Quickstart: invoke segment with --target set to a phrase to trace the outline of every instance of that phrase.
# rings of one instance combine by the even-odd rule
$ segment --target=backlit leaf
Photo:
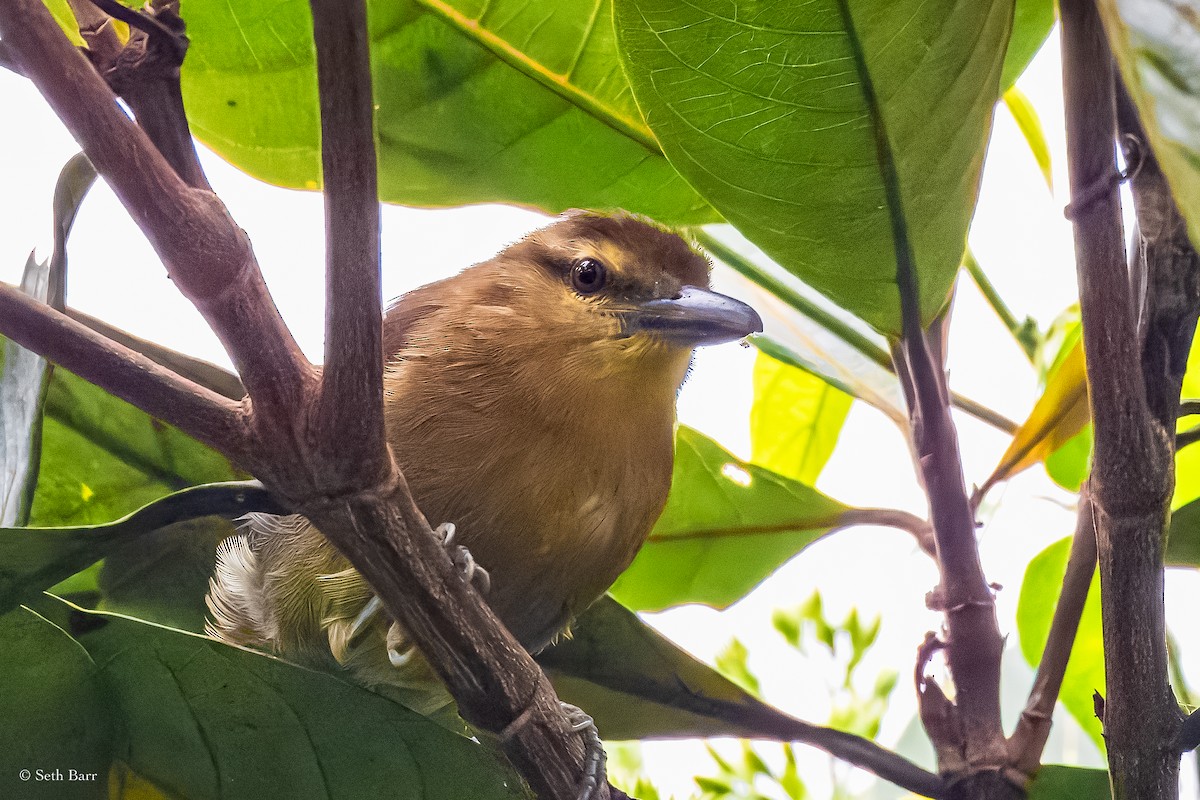
[[[625,605],[636,610],[656,610],[694,601],[721,608],[739,599],[785,561],[842,523],[842,515],[850,509],[806,485],[737,459],[713,441],[691,429],[680,426],[677,436],[673,483],[667,506],[641,552],[612,588],[613,595]]]
[[[617,30],[630,81],[642,112],[671,162],[726,219],[787,269],[882,331],[898,333],[900,322],[892,212],[903,221],[915,253],[922,315],[927,323],[941,311],[962,258],[1012,21],[1012,2],[822,0],[814,3],[775,3],[662,0],[616,0]],[[873,118],[886,124],[886,145],[895,158],[898,186],[884,178]],[[856,63],[860,55],[874,87],[875,104]]]
[[[1080,340],[1070,350],[1048,379],[1046,388],[1026,420],[1019,428],[996,468],[978,490],[981,495],[997,483],[1003,481],[1043,460],[1076,437],[1090,421],[1084,353]]]
[[[760,352],[756,360],[754,374],[755,395],[750,418],[753,463],[782,475],[810,485],[814,483],[833,451],[852,401],[850,396],[810,373],[784,363]]]
[[[429,207],[500,200],[556,212],[574,207],[601,208],[623,207],[673,224],[704,222],[719,218],[666,161],[637,111],[617,59],[608,0],[572,0],[547,5],[515,0],[375,0],[369,7],[381,199]],[[253,176],[284,186],[317,189],[320,183],[317,89],[310,14],[306,0],[191,0],[183,10],[192,44],[182,75],[185,102],[194,133],[210,147]]]
[[[1103,753],[1104,745],[1101,726],[1095,715],[1093,701],[1093,692],[1105,693],[1104,656],[1101,621],[1099,574],[1093,578],[1061,689],[1059,700]],[[1037,667],[1048,639],[1052,617],[1062,588],[1071,542],[1069,537],[1055,543],[1038,554],[1027,566],[1018,601],[1017,622],[1021,650],[1029,665]]]

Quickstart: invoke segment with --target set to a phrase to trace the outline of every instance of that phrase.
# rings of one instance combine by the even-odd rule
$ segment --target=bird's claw
[[[455,544],[457,530],[454,523],[442,523],[434,531],[455,566],[466,581],[473,584],[480,593],[486,596],[490,591],[491,585],[489,572],[477,563],[466,546]]]
[[[606,779],[606,755],[593,718],[578,707],[564,702],[559,703],[567,718],[572,730],[580,735],[584,745],[585,755],[582,778],[579,785],[577,800],[592,800],[600,783]]]
[[[348,642],[352,644],[356,641],[357,637],[365,630],[368,625],[379,613],[383,608],[382,603],[379,597],[373,595],[357,616],[351,625],[348,637]]]

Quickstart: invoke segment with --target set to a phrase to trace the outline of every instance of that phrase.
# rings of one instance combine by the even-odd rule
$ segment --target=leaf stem
[[[685,230],[717,259],[773,294],[786,304],[820,325],[877,365],[894,374],[895,366],[886,349],[863,333],[804,296],[793,287],[736,251],[702,228],[694,227]],[[853,388],[811,365],[809,361],[786,345],[771,337],[757,336],[753,340],[756,346],[768,354],[812,372],[836,387],[854,396]],[[1017,423],[978,402],[952,391],[950,400],[955,407],[1008,434],[1013,434],[1019,427]]]
[[[983,270],[969,247],[964,256],[963,265],[977,287],[1025,353],[1030,362],[1034,362],[1036,351],[1036,343],[1028,340],[1023,336],[1028,326],[1018,321]]]

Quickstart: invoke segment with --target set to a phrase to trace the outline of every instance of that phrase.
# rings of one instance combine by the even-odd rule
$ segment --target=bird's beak
[[[733,341],[763,330],[763,323],[758,313],[748,305],[733,298],[695,286],[684,286],[677,298],[657,299],[637,303],[624,309],[621,317],[623,335],[630,336],[643,331],[672,343],[690,347]]]

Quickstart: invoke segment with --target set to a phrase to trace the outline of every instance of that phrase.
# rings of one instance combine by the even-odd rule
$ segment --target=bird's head
[[[709,290],[709,262],[681,237],[639,217],[627,214],[609,215],[575,212],[532,234],[502,253],[494,263],[504,266],[505,278],[499,281],[520,296],[511,299],[524,308],[524,315],[540,334],[559,344],[575,363],[585,361],[600,374],[624,371],[661,370],[667,363],[686,366],[694,346],[733,341],[762,330],[762,319],[749,305]]]

